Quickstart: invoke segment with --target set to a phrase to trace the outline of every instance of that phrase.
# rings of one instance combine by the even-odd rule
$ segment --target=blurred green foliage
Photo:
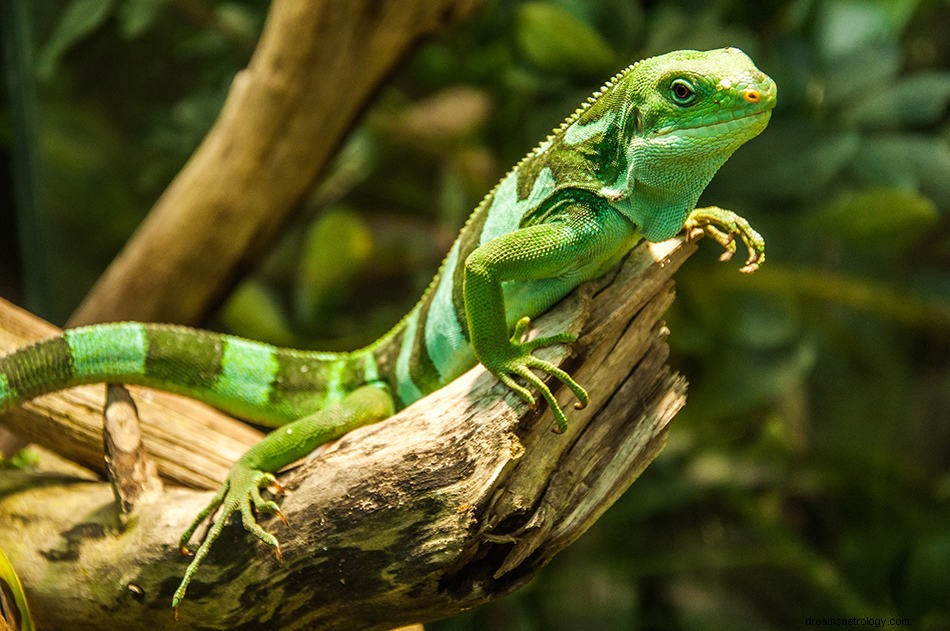
[[[279,342],[329,348],[356,347],[381,333],[415,302],[467,214],[498,177],[617,69],[635,59],[678,48],[742,47],[779,85],[779,106],[767,131],[737,154],[714,180],[703,200],[736,209],[767,237],[770,260],[751,278],[715,261],[718,249],[706,243],[678,276],[678,300],[668,315],[674,363],[692,382],[687,408],[676,420],[667,450],[595,527],[522,592],[432,629],[799,629],[808,617],[901,617],[914,629],[950,629],[950,234],[947,212],[950,207],[950,3],[940,0],[698,0],[682,2],[619,0],[488,1],[477,17],[421,47],[387,85],[278,247],[234,293],[212,325]],[[41,156],[41,214],[20,210],[19,222],[48,221],[49,242],[20,247],[25,260],[46,259],[52,271],[48,304],[31,305],[59,319],[68,314],[214,120],[232,76],[247,60],[265,14],[259,2],[38,0],[29,4],[38,114],[33,140]],[[12,249],[0,254],[0,285],[9,296],[18,284]],[[16,123],[6,110],[0,129],[9,161]]]

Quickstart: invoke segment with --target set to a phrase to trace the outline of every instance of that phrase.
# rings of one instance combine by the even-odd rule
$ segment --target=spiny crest
[[[640,60],[628,66],[615,74],[581,104],[573,113],[566,117],[558,127],[554,128],[550,134],[517,162],[481,200],[466,222],[466,226],[473,220],[478,210],[484,206],[492,197],[502,182],[509,176],[516,171],[528,160],[543,152],[557,136],[561,134],[585,112],[618,84],[622,78],[641,64],[645,60]]]
[[[638,61],[628,66],[614,75],[602,85],[599,89],[594,92],[570,115],[557,127],[552,130],[552,131],[543,142],[539,144],[539,147],[543,146],[551,141],[566,130],[573,123],[588,109],[595,104],[606,94],[616,86],[621,79],[642,62]],[[537,152],[537,148],[532,153]]]

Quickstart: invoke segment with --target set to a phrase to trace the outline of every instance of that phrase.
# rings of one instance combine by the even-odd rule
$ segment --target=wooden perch
[[[209,498],[207,493],[171,487],[156,503],[143,502],[123,527],[108,484],[7,471],[0,473],[0,544],[22,576],[39,628],[97,629],[107,625],[124,628],[175,629],[187,628],[378,629],[445,617],[499,597],[526,583],[557,553],[579,537],[612,504],[656,456],[667,438],[668,424],[685,399],[685,381],[669,371],[662,315],[673,299],[671,275],[695,247],[679,238],[662,244],[640,244],[612,278],[585,285],[536,322],[540,334],[572,328],[582,335],[572,348],[545,349],[537,354],[565,365],[591,393],[591,404],[584,410],[569,412],[569,431],[555,436],[550,411],[532,411],[480,366],[384,422],[353,431],[315,459],[281,478],[288,490],[281,507],[292,525],[287,529],[272,517],[261,522],[281,539],[283,564],[235,523],[226,530],[192,583],[177,627],[170,614],[170,597],[187,562],[177,552],[177,537]],[[209,450],[200,432],[187,438],[203,452]],[[567,410],[572,402],[569,391],[557,394]],[[173,464],[155,456],[159,469]]]

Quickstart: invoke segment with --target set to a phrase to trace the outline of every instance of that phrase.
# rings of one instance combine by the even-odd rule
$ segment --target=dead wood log
[[[289,492],[281,503],[291,528],[267,517],[261,522],[282,540],[283,565],[234,523],[225,532],[193,582],[181,611],[184,623],[174,624],[168,606],[186,561],[177,553],[177,537],[208,499],[206,493],[171,487],[157,502],[145,502],[123,523],[108,484],[25,473],[0,472],[0,542],[23,579],[39,628],[98,629],[105,623],[123,628],[378,629],[445,617],[507,594],[531,579],[547,561],[581,535],[627,488],[659,452],[666,439],[669,421],[685,401],[685,381],[669,371],[662,315],[673,298],[671,275],[695,247],[680,240],[638,246],[610,278],[585,285],[536,322],[540,334],[572,328],[582,333],[574,347],[547,349],[538,353],[567,367],[592,394],[588,408],[568,413],[570,426],[564,435],[553,435],[550,411],[533,411],[479,367],[384,422],[353,431],[312,461],[281,478]],[[560,391],[557,398],[570,407],[570,392]],[[197,449],[207,450],[199,435],[192,437]],[[169,464],[155,457],[159,469]]]

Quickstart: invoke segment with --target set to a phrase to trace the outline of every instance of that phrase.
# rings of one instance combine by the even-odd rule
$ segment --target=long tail
[[[293,350],[222,334],[176,326],[129,322],[97,325],[67,330],[61,335],[16,351],[0,359],[0,412],[43,394],[86,383],[111,382],[143,385],[181,394],[207,403],[236,415],[265,424],[277,425],[296,419],[320,409],[362,384],[378,378],[372,355],[364,352],[334,353]]]

